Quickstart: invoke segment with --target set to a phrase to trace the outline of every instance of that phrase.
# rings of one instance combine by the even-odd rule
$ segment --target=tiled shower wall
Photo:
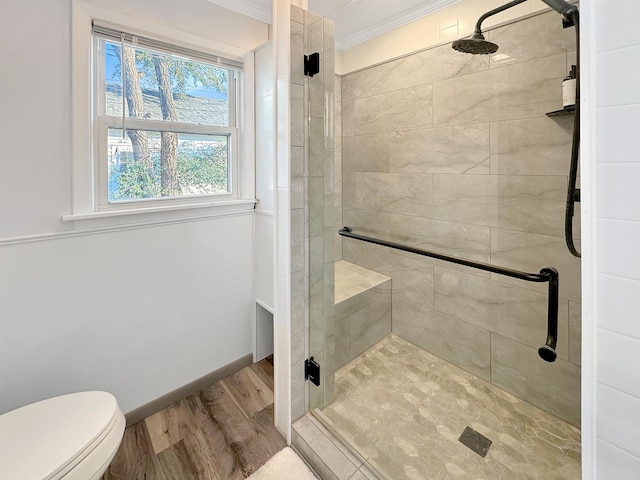
[[[549,364],[538,358],[537,349],[546,339],[546,285],[533,284],[350,240],[343,240],[342,258],[393,277],[393,333],[577,425],[580,420],[580,260],[569,255],[564,243],[564,207],[570,160],[572,116],[548,118],[544,113],[562,109],[562,80],[575,62],[575,34],[572,28],[563,29],[560,16],[550,11],[487,32],[490,40],[501,46],[493,56],[474,56],[457,52],[447,44],[341,77],[342,175],[343,223],[359,233],[385,238],[455,256],[538,273],[542,267],[555,267],[560,272],[560,295],[558,361]]]

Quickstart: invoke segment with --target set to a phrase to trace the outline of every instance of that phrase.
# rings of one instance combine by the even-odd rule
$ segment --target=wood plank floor
[[[101,480],[240,480],[246,478],[280,450],[286,446],[286,442],[273,425],[273,365],[271,357],[249,366],[126,429],[122,443],[113,461]]]

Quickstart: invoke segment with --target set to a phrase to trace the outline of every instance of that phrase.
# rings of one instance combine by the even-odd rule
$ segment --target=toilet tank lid
[[[77,463],[94,449],[113,427],[120,413],[120,409],[114,396],[106,392],[93,391],[69,394],[37,402],[6,413],[0,416],[0,479],[32,479],[45,480],[57,478],[59,473]]]

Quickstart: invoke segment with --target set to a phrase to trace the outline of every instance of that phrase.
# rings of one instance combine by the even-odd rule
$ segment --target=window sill
[[[65,215],[61,218],[65,222],[73,222],[84,227],[124,226],[167,223],[204,218],[231,215],[253,211],[257,200],[253,199],[237,199],[233,200],[215,201],[204,203],[133,208],[118,210],[100,211],[76,214]]]

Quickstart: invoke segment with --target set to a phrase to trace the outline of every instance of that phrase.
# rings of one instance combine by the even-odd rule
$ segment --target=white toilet
[[[113,395],[106,392],[92,391],[60,396],[31,404],[4,414],[0,416],[0,480],[90,480],[99,479],[111,462],[121,442],[125,426],[125,418]]]

